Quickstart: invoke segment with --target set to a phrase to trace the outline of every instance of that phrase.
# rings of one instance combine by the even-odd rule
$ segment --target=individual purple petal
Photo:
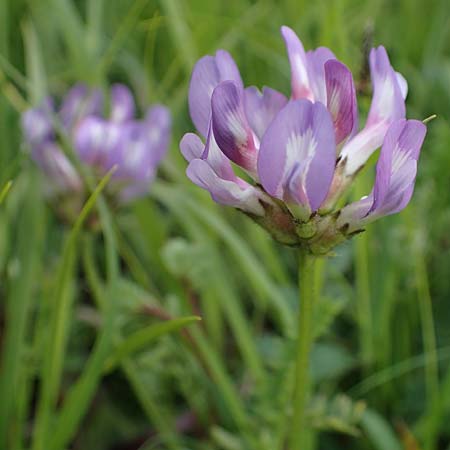
[[[188,163],[194,159],[200,159],[203,153],[205,146],[199,136],[193,133],[186,133],[182,138],[180,142],[180,149],[183,156]]]
[[[190,162],[194,159],[201,159],[206,160],[219,177],[227,180],[235,182],[237,178],[233,171],[230,162],[218,147],[213,135],[212,130],[210,125],[206,142],[206,146],[196,134],[188,133],[184,135],[180,143],[180,150],[187,161]]]
[[[75,149],[81,161],[85,163],[108,169],[110,168],[109,162],[112,153],[116,151],[121,139],[121,129],[119,125],[94,116],[89,116],[79,122],[74,131],[74,143]]]
[[[109,166],[117,165],[116,178],[121,178],[130,181],[145,181],[151,179],[156,169],[155,158],[153,152],[155,149],[154,144],[149,139],[147,127],[144,123],[137,121],[130,121],[123,125],[120,130],[120,139],[116,148],[110,152],[108,162]]]
[[[344,141],[357,128],[358,118],[356,95],[352,74],[346,66],[337,60],[330,60],[325,63],[324,69],[326,82],[327,108],[332,116],[334,125],[337,145]]]
[[[261,216],[264,215],[264,210],[260,203],[261,194],[257,189],[241,180],[240,185],[236,182],[227,180],[220,178],[207,161],[200,159],[193,159],[188,166],[186,173],[192,182],[201,187],[209,192],[214,201],[221,204],[235,207],[249,213]]]
[[[212,108],[212,125],[215,139],[219,147],[229,159],[250,172],[255,173],[256,171],[257,150],[254,143],[252,131],[248,123],[245,113],[243,97],[243,91],[234,81],[225,81],[218,85],[214,91],[211,102]]]
[[[49,100],[39,107],[30,109],[23,113],[21,123],[27,144],[33,147],[38,146],[54,138],[54,134],[52,120],[51,116],[54,112],[51,100]]]
[[[370,56],[371,75],[373,87],[373,97],[367,121],[364,129],[360,132],[343,147],[341,154],[341,159],[346,160],[345,174],[349,177],[358,171],[365,163],[373,152],[382,145],[385,136],[390,124],[394,121],[405,117],[405,106],[404,99],[407,93],[407,83],[400,74],[396,73],[390,64],[385,48],[381,46],[376,49],[372,49]]]
[[[32,158],[46,175],[51,183],[50,187],[57,193],[73,191],[79,191],[82,187],[82,182],[74,167],[59,147],[55,143],[49,142],[33,149],[32,154]]]
[[[290,101],[278,114],[272,122],[262,139],[259,153],[258,166],[258,172],[261,183],[265,189],[270,195],[290,202],[294,201],[308,207],[313,211],[317,210],[325,198],[332,180],[335,164],[335,140],[332,120],[330,115],[323,104],[310,102],[305,100]]]
[[[250,87],[245,89],[244,96],[245,108],[246,116],[252,129],[260,141],[267,128],[277,113],[286,105],[287,101],[286,97],[277,91],[267,87],[263,88],[262,93],[255,87]]]
[[[233,59],[229,53],[223,50],[218,50],[215,56],[208,55],[200,59],[194,67],[190,83],[189,92],[189,109],[192,120],[197,129],[206,138],[211,114],[211,97],[214,90],[219,83],[228,80],[235,81],[240,88],[243,89],[243,83],[238,69]]]
[[[180,147],[184,156],[190,163],[187,170],[187,175],[194,183],[210,192],[213,199],[219,203],[239,208],[246,212],[263,216],[264,212],[259,200],[266,197],[263,193],[235,175],[232,169],[230,162],[218,147],[213,135],[212,125],[210,124],[205,146],[197,135],[189,133],[184,136],[180,143]]]
[[[124,198],[131,199],[139,194],[147,191],[149,182],[154,178],[159,163],[167,150],[170,137],[171,117],[168,109],[160,105],[156,105],[149,110],[144,121],[129,121],[120,125],[120,138],[118,142],[118,146],[110,153],[109,166],[117,165],[116,178],[126,181],[128,185],[123,193]]]
[[[103,97],[102,92],[98,89],[89,89],[86,85],[78,84],[71,89],[65,97],[60,110],[61,119],[64,126],[69,129],[73,127],[79,120],[89,115],[101,115],[103,106]]]
[[[205,147],[203,152],[201,158],[202,159],[208,162],[208,163],[219,177],[229,181],[238,182],[238,178],[235,174],[231,165],[230,161],[224,154],[218,146],[212,128],[212,122],[209,128]]]
[[[380,46],[371,50],[369,62],[370,62],[371,77],[373,86],[373,97],[368,117],[366,127],[383,121],[391,123],[395,120],[400,119],[405,117],[405,107],[403,94],[406,94],[405,84],[392,68],[386,51],[384,47]]]
[[[133,96],[129,88],[122,84],[114,84],[111,89],[111,101],[110,120],[117,122],[123,122],[128,120],[132,120],[135,114],[135,104]]]
[[[305,99],[314,100],[314,94],[309,80],[308,69],[308,64],[304,48],[296,33],[290,28],[286,26],[281,26],[281,32],[284,39],[291,68],[291,77],[292,99]]]
[[[364,197],[358,201],[353,202],[346,206],[340,211],[336,224],[337,228],[341,228],[346,227],[348,232],[353,232],[364,227],[365,224],[364,219],[367,215],[373,203],[373,196],[369,195]]]
[[[331,50],[325,47],[320,47],[306,53],[306,57],[308,74],[315,101],[319,101],[324,104],[327,104],[327,97],[325,73],[325,62],[332,60],[336,60],[336,58]]]
[[[404,100],[406,99],[408,91],[408,85],[407,81],[404,77],[400,72],[396,72],[395,75],[396,73],[397,82],[400,88],[401,93]]]
[[[374,201],[369,214],[374,213],[380,215],[392,214],[400,211],[407,205],[412,195],[417,169],[417,162],[422,144],[424,140],[426,132],[426,127],[422,122],[415,120],[408,120],[402,119],[393,123],[387,132],[381,151],[376,170],[376,176],[373,195]]]
[[[147,112],[145,120],[148,143],[152,156],[152,161],[154,165],[157,165],[163,158],[166,155],[170,142],[172,121],[170,112],[167,107],[160,105],[153,105]]]
[[[360,228],[379,217],[399,212],[408,204],[413,192],[417,168],[417,162],[426,131],[425,125],[421,121],[400,119],[391,125],[385,138],[377,165],[375,182],[373,192],[367,197],[344,208],[338,220],[338,226],[349,225],[349,232]]]
[[[355,174],[366,162],[374,151],[381,146],[385,135],[389,126],[388,122],[383,121],[365,128],[358,133],[345,144],[340,154],[341,160],[345,162],[345,176],[349,177]]]

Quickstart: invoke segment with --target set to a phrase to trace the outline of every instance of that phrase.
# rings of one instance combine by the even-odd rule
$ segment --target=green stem
[[[173,424],[170,423],[160,407],[157,404],[152,397],[146,385],[140,377],[138,368],[135,362],[130,358],[126,358],[121,363],[121,368],[125,374],[131,387],[137,398],[144,412],[153,425],[158,432],[161,439],[167,446],[168,449],[173,450],[178,450],[180,446],[177,433],[174,430]]]
[[[306,450],[305,446],[307,430],[306,411],[309,387],[310,352],[313,344],[313,334],[312,330],[313,312],[315,300],[315,292],[314,288],[315,272],[317,261],[316,257],[302,253],[300,256],[298,275],[300,302],[298,327],[295,385],[294,398],[294,408],[289,439],[289,450]]]
[[[27,335],[31,323],[34,294],[34,281],[39,278],[40,268],[39,260],[44,236],[44,226],[40,200],[37,193],[36,183],[30,183],[25,192],[25,197],[18,223],[17,243],[15,256],[21,269],[16,275],[12,275],[8,281],[5,308],[6,325],[3,337],[0,365],[0,396],[1,400],[0,413],[0,448],[10,448],[12,438],[18,440],[24,436],[16,436],[15,432],[19,426],[17,419],[18,409],[18,401],[25,384],[27,368],[24,363],[27,353],[28,342]]]
[[[372,318],[370,292],[370,282],[368,262],[369,260],[368,237],[365,233],[359,237],[355,243],[355,281],[357,298],[356,305],[357,318],[359,330],[360,350],[363,363],[367,367],[373,359],[372,340]]]
[[[222,281],[225,280],[218,280],[217,285],[221,290],[217,292],[221,295],[223,300],[220,305],[226,317],[235,337],[237,345],[248,368],[249,372],[255,381],[259,384],[264,382],[265,376],[265,371],[256,346],[249,323],[244,313],[243,309],[231,287]]]
[[[360,356],[365,370],[368,368],[373,360],[373,317],[371,303],[371,294],[370,271],[369,263],[370,259],[370,249],[369,244],[371,230],[364,232],[354,241],[354,260],[355,282],[355,291],[356,295],[355,304],[355,308],[358,331]],[[355,182],[353,194],[355,200],[359,200],[369,190],[372,183],[371,174],[366,169],[359,174]]]
[[[70,389],[67,395],[62,409],[55,423],[54,432],[50,440],[49,448],[57,450],[67,447],[75,434],[79,426],[89,407],[98,387],[102,375],[105,362],[111,351],[114,328],[114,324],[116,316],[118,303],[117,295],[113,293],[112,295],[108,295],[108,303],[104,317],[102,326],[97,338],[94,348],[86,364],[82,373],[77,381]],[[115,287],[113,285],[109,291],[111,293]]]
[[[86,202],[67,237],[64,247],[60,266],[56,278],[55,292],[52,301],[52,310],[50,316],[49,331],[46,337],[46,351],[42,363],[40,382],[40,388],[34,430],[32,450],[43,450],[48,447],[47,442],[50,432],[51,424],[55,410],[62,377],[65,354],[71,323],[71,316],[74,295],[73,282],[76,268],[78,252],[78,237],[87,218],[113,173],[114,168],[103,177]],[[105,240],[109,237],[105,234]]]
[[[158,431],[160,436],[170,450],[175,450],[179,448],[178,443],[178,439],[175,433],[170,433],[170,424],[168,424],[160,409],[156,405],[152,397],[145,384],[139,375],[137,366],[131,358],[127,358],[120,362],[120,367],[125,374],[131,387],[135,394],[145,414]],[[91,236],[87,236],[84,242],[83,255],[83,265],[88,283],[95,302],[99,310],[104,310],[106,303],[104,291],[104,285],[96,269],[96,261],[94,260],[93,241]],[[123,339],[120,330],[116,329],[112,338],[116,346],[120,344]]]
[[[231,418],[243,439],[246,443],[248,449],[258,448],[258,444],[257,440],[252,434],[249,429],[249,418],[243,401],[238,391],[235,387],[222,362],[215,351],[210,345],[204,334],[198,328],[192,328],[191,333],[196,347],[204,364],[222,397]]]
[[[58,278],[56,292],[53,301],[49,327],[49,332],[46,338],[46,346],[48,350],[44,356],[44,360],[42,364],[41,383],[35,425],[35,431],[32,448],[35,450],[44,450],[50,427],[52,417],[56,403],[62,376],[64,356],[69,332],[71,314],[73,301],[73,277],[76,265],[76,247],[67,246],[68,251],[64,252],[62,266],[63,268]]]
[[[269,301],[284,335],[290,337],[294,328],[290,310],[281,291],[271,279],[265,268],[255,256],[247,242],[243,239],[217,214],[210,210],[198,207],[198,203],[189,198],[178,193],[163,183],[155,183],[152,188],[152,194],[170,209],[175,216],[180,217],[180,223],[187,229],[186,223],[187,214],[180,214],[187,209],[203,223],[226,243],[234,257],[239,263],[248,280],[251,287],[260,303],[255,306],[264,309]]]
[[[423,255],[418,255],[416,263],[417,289],[418,293],[424,352],[426,356],[425,371],[426,399],[426,408],[428,419],[428,424],[424,439],[425,443],[424,450],[432,450],[436,448],[436,430],[433,423],[433,412],[439,403],[440,394],[439,383],[439,367],[436,346],[436,342],[432,303],[424,257]]]

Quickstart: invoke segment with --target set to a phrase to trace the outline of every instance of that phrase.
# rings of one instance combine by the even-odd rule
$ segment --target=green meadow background
[[[191,69],[198,58],[222,48],[232,52],[246,85],[269,86],[289,93],[289,67],[279,29],[284,23],[295,29],[307,49],[324,44],[352,69],[360,92],[359,103],[362,119],[371,101],[365,55],[369,46],[384,44],[394,66],[408,81],[407,116],[422,120],[434,114],[421,155],[416,191],[409,207],[400,214],[380,221],[321,261],[315,283],[322,296],[316,307],[314,332],[318,339],[312,355],[313,394],[308,413],[311,429],[306,450],[449,450],[450,442],[450,7],[448,0],[314,0],[257,1],[235,0],[0,0],[0,187],[13,179],[13,185],[0,207],[0,450],[58,450],[62,449],[107,450],[163,449],[282,450],[293,374],[296,300],[296,252],[275,243],[245,216],[214,204],[207,194],[187,181],[177,143],[185,132],[194,130],[187,109],[187,92]],[[173,133],[170,151],[148,196],[118,211],[111,209],[100,194],[89,214],[99,215],[99,225],[95,231],[80,222],[74,228],[61,222],[42,194],[44,182],[21,143],[20,113],[50,94],[60,98],[71,85],[80,81],[104,88],[117,81],[131,85],[141,111],[152,102],[165,103],[173,113]],[[373,164],[361,173],[352,193],[355,199],[371,191]]]

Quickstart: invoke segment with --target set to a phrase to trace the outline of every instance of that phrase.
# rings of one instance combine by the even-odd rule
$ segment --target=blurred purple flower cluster
[[[187,175],[194,183],[208,191],[216,202],[238,208],[251,216],[279,240],[288,244],[304,246],[313,253],[325,253],[331,248],[379,217],[398,212],[408,204],[413,192],[420,149],[426,133],[426,126],[418,120],[405,120],[406,79],[392,68],[386,50],[381,46],[371,50],[369,59],[373,91],[373,97],[365,126],[359,131],[356,92],[351,72],[328,48],[322,47],[306,52],[297,35],[289,27],[282,27],[281,31],[286,45],[291,69],[291,99],[266,86],[261,92],[255,87],[244,88],[238,68],[228,52],[220,49],[215,56],[202,57],[194,67],[190,84],[189,103],[191,117],[200,135],[189,133],[183,137],[179,147],[188,162]],[[336,204],[347,190],[355,176],[379,146],[381,150],[377,165],[375,183],[372,191],[366,198],[336,210]],[[247,181],[235,174],[231,162],[243,169]]]
[[[46,185],[50,195],[63,196],[83,192],[84,188],[81,177],[63,150],[63,137],[72,148],[82,164],[88,165],[99,178],[104,175],[114,166],[118,166],[109,187],[119,202],[126,202],[147,192],[150,183],[155,176],[158,165],[166,153],[170,141],[171,119],[168,109],[160,105],[155,105],[148,109],[143,119],[136,119],[135,103],[132,93],[125,85],[116,84],[111,87],[109,99],[105,99],[102,91],[82,85],[75,85],[67,94],[61,103],[60,108],[56,108],[53,99],[48,99],[39,106],[28,110],[23,114],[22,125],[26,143],[30,147],[33,160],[37,163],[46,176]]]

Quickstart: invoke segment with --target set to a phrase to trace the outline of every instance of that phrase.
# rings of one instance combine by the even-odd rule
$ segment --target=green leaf
[[[320,430],[327,430],[355,436],[360,436],[360,431],[358,427],[366,410],[366,404],[362,401],[354,401],[345,395],[339,394],[330,399],[323,396],[316,396],[313,400],[309,416],[314,427]]]
[[[78,217],[68,237],[63,251],[58,273],[57,273],[52,315],[50,319],[49,332],[47,343],[49,347],[45,353],[41,374],[41,384],[36,419],[36,432],[34,436],[33,450],[43,450],[46,445],[50,424],[50,420],[56,401],[59,390],[62,374],[64,357],[70,323],[70,316],[73,295],[72,282],[76,263],[78,238],[83,225],[114,172],[117,168],[113,167],[101,180],[88,199]]]
[[[328,331],[334,320],[341,312],[345,306],[347,302],[345,299],[339,298],[329,298],[325,296],[321,296],[318,303],[315,305],[314,316],[314,327],[313,325],[314,338],[317,339],[323,335]]]
[[[0,193],[0,205],[2,204],[6,197],[9,191],[12,186],[12,182],[11,180],[7,182],[1,190]]]
[[[3,334],[0,367],[0,396],[1,400],[0,413],[0,448],[10,448],[10,443],[6,442],[8,431],[14,428],[16,433],[23,428],[24,423],[14,423],[15,416],[18,412],[18,399],[23,395],[25,388],[27,368],[24,363],[26,351],[29,344],[28,335],[31,322],[36,280],[40,279],[42,267],[40,263],[45,231],[44,215],[38,185],[33,178],[28,180],[22,192],[19,208],[14,250],[15,268],[10,271],[6,286],[6,300],[4,306],[4,318],[6,326]]]
[[[384,418],[374,411],[372,410],[367,410],[362,417],[361,425],[367,434],[369,439],[377,450],[402,450],[402,446],[389,425]]]
[[[29,81],[27,85],[29,89],[28,96],[32,105],[36,105],[44,99],[48,91],[47,80],[41,48],[38,35],[32,22],[28,21],[23,26],[23,35],[25,50],[27,74]]]
[[[55,450],[67,447],[76,432],[94,394],[102,374],[105,361],[110,353],[115,329],[115,320],[117,309],[117,293],[114,294],[114,285],[110,285],[112,293],[108,296],[109,301],[106,310],[101,330],[98,336],[93,350],[79,378],[70,389],[67,395],[61,411],[58,416],[54,429],[55,431],[51,438],[49,448]]]
[[[328,343],[319,343],[314,346],[311,357],[312,375],[315,383],[336,379],[355,367],[357,361],[351,353],[346,348],[335,343],[330,342]]]
[[[201,320],[201,318],[197,316],[189,316],[187,317],[179,318],[148,326],[148,327],[139,330],[126,337],[122,343],[118,347],[110,358],[105,362],[105,371],[109,372],[113,369],[126,358],[145,348],[158,338],[166,334],[176,331],[185,326],[194,322]]]

